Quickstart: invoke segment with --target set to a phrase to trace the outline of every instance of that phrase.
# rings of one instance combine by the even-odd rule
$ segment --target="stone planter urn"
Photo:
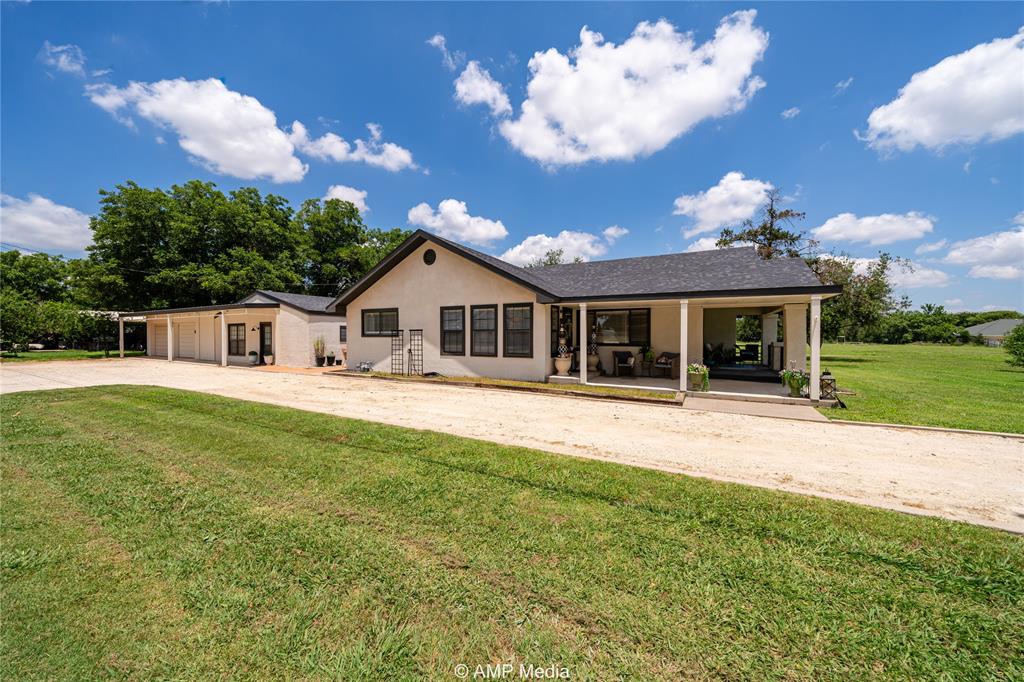
[[[259,354],[255,351],[250,351],[248,354],[248,360],[249,364],[254,366],[259,364]]]
[[[687,390],[692,391],[704,391],[704,375],[701,373],[687,373]]]
[[[554,364],[556,371],[556,375],[561,376],[567,376],[569,369],[571,366],[572,360],[571,355],[567,357],[556,357],[554,360]]]
[[[273,365],[274,363],[274,358],[273,354],[265,354],[264,357],[264,363],[267,365]]]
[[[597,353],[592,353],[587,355],[587,364],[588,372],[596,372],[599,361],[599,357]]]

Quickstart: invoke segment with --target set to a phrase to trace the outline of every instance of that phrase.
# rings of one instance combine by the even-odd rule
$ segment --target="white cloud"
[[[752,217],[765,199],[766,193],[772,189],[772,184],[756,179],[745,179],[743,173],[732,171],[722,177],[718,184],[695,195],[681,195],[674,200],[674,215],[683,215],[693,218],[695,222],[693,228],[683,232],[686,238],[727,226],[737,224]]]
[[[1022,27],[1014,37],[997,39],[945,59],[925,70],[914,74],[893,101],[875,109],[869,116],[867,134],[859,136],[873,148],[884,152],[913,150],[917,145],[937,151],[951,144],[968,144],[1005,139],[1024,130],[1024,33]]]
[[[486,104],[490,109],[493,116],[498,117],[510,115],[512,111],[511,105],[502,85],[493,79],[488,71],[482,68],[478,61],[470,61],[455,82],[455,99],[465,105],[479,104]]]
[[[446,41],[446,37],[442,34],[438,33],[427,40],[427,44],[437,48],[441,53],[444,66],[451,71],[455,71],[465,58],[464,53],[460,52],[453,53],[448,50]]]
[[[927,287],[940,288],[946,286],[951,283],[952,279],[948,274],[940,270],[926,267],[912,261],[908,261],[904,264],[896,263],[891,264],[888,273],[888,278],[893,287],[900,289],[907,289]],[[854,264],[854,274],[863,275],[867,274],[869,266],[876,262],[876,259],[866,258],[853,258],[843,257],[842,259]],[[833,256],[823,256],[828,258]]]
[[[717,247],[718,236],[711,237],[702,237],[689,244],[685,250],[686,253],[714,250],[721,248],[741,248],[754,246],[753,242],[736,242],[727,247]]]
[[[628,229],[616,225],[605,228],[602,232],[604,238],[610,245],[624,236],[629,233]]]
[[[657,152],[704,120],[722,117],[742,110],[765,81],[751,73],[769,43],[767,33],[754,25],[755,10],[736,12],[722,19],[712,39],[697,46],[691,33],[681,33],[667,20],[639,23],[628,40],[618,45],[605,41],[602,35],[585,27],[580,32],[580,44],[564,54],[553,48],[534,54],[529,63],[531,75],[519,118],[502,121],[498,129],[514,148],[547,166],[582,163],[594,160],[630,160]]]
[[[495,221],[481,217],[468,215],[467,203],[449,198],[440,202],[436,211],[427,203],[421,203],[408,211],[408,223],[433,231],[443,237],[459,241],[484,246],[508,236],[508,231],[500,220]]]
[[[785,119],[791,119],[795,117],[801,113],[801,110],[797,107],[791,107],[781,112],[780,116]]]
[[[33,193],[25,200],[6,194],[0,194],[0,234],[5,244],[11,244],[33,249],[46,250],[82,251],[92,240],[88,216],[73,208],[57,204],[46,198]]]
[[[914,251],[915,255],[921,255],[934,252],[945,248],[948,243],[947,239],[942,239],[936,242],[926,243],[919,246]]]
[[[517,265],[524,265],[544,257],[549,251],[561,249],[565,260],[570,262],[578,258],[585,261],[604,255],[607,251],[607,245],[596,235],[584,232],[564,230],[553,237],[545,234],[539,234],[530,236],[515,246],[507,250],[501,255],[501,259]]]
[[[190,81],[181,78],[150,83],[133,82],[122,89],[106,83],[86,86],[86,93],[90,100],[122,121],[131,125],[131,112],[177,134],[179,146],[211,171],[244,179],[268,178],[275,182],[294,182],[303,178],[308,168],[294,154],[294,147],[286,134],[277,127],[275,114],[256,99],[228,89],[221,81],[214,79]]]
[[[842,94],[851,86],[854,81],[854,77],[851,76],[844,80],[840,81],[835,84],[834,89],[833,96],[837,96]]]
[[[366,202],[367,191],[343,185],[338,184],[329,187],[323,200],[337,199],[350,202],[358,209],[361,214],[365,214],[370,210]]]
[[[943,302],[944,307],[952,311],[956,311],[962,309],[964,305],[964,301],[960,298],[953,298],[949,299],[945,299]]]
[[[382,142],[382,129],[378,124],[372,123],[366,124],[371,136],[368,140],[358,139],[354,141],[354,146],[333,132],[328,132],[319,138],[311,139],[305,126],[300,121],[293,121],[288,139],[302,152],[320,160],[331,160],[337,162],[361,162],[393,172],[417,167],[409,150],[390,142]]]
[[[968,272],[969,277],[1007,280],[1024,278],[1024,226],[1017,229],[993,233],[979,237],[955,242],[951,246],[943,262],[971,267]]]
[[[72,74],[81,77],[85,77],[85,69],[86,59],[83,52],[79,46],[73,44],[61,45],[55,45],[45,40],[38,57],[44,64],[59,71]]]
[[[933,228],[933,219],[918,212],[910,212],[905,214],[883,214],[876,216],[859,217],[852,213],[843,213],[828,219],[825,223],[810,231],[816,239],[824,241],[838,241],[865,242],[872,245],[882,245],[910,239],[917,239],[931,232]]]

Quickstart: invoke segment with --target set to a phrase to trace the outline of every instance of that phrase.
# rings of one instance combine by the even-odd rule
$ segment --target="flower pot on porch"
[[[335,365],[335,361],[336,359],[334,355],[329,355],[327,356],[326,357],[326,362],[327,366],[333,366]]]
[[[572,358],[570,357],[556,357],[554,360],[554,364],[557,376],[567,376],[570,366],[571,368]]]
[[[705,375],[702,373],[693,373],[687,372],[687,390],[692,391],[705,391],[704,380]]]
[[[587,368],[589,373],[596,372],[599,362],[599,357],[597,353],[587,354]]]
[[[264,357],[264,363],[268,365],[270,365],[274,364],[274,358],[273,354],[265,354]]]
[[[317,367],[323,367],[325,363],[326,358],[323,356],[316,356],[315,358],[315,362]]]
[[[248,351],[248,360],[249,364],[254,366],[259,364],[259,354],[255,351]]]

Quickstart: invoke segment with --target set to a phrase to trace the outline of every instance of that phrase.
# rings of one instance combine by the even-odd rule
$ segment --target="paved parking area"
[[[994,526],[1024,533],[1024,440],[996,436],[787,420],[770,417],[529,393],[307,373],[273,372],[143,358],[116,360],[0,364],[0,393],[109,384],[144,384],[186,389],[415,428],[435,430],[491,441],[842,500]]]

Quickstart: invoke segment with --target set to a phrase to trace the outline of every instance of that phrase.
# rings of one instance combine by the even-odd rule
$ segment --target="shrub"
[[[1011,365],[1017,367],[1024,367],[1024,324],[1020,324],[1014,328],[1008,336],[1004,340],[1003,346],[1010,356],[1006,361]]]

